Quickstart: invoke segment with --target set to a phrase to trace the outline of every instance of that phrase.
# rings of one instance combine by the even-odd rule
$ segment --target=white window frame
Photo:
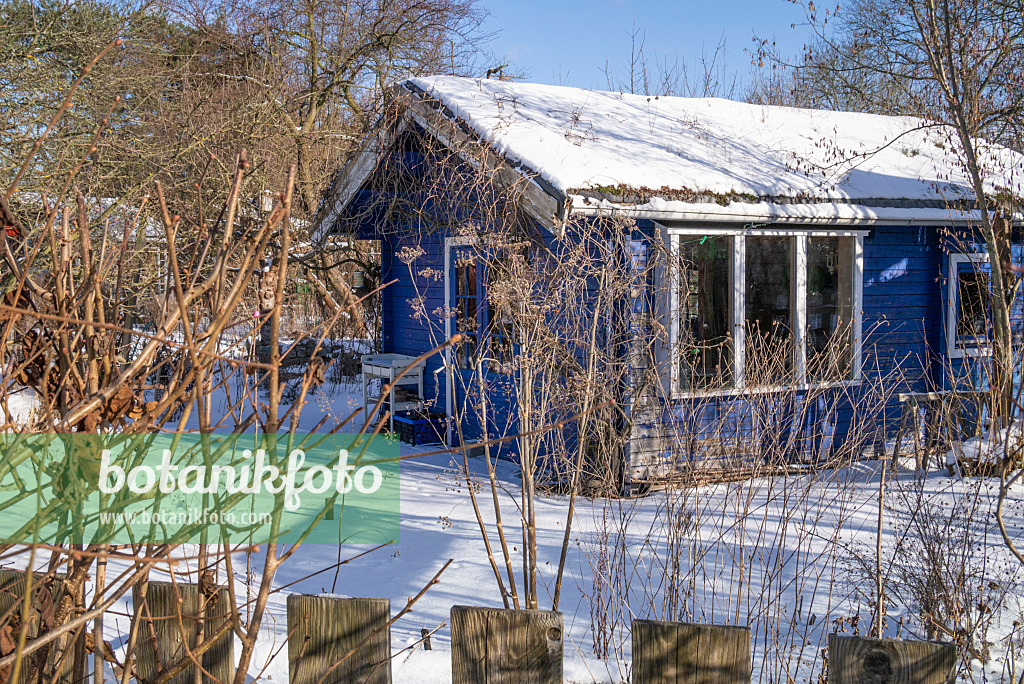
[[[946,311],[946,354],[948,358],[962,358],[986,356],[991,356],[993,352],[991,344],[958,347],[956,330],[959,308],[959,296],[958,285],[959,281],[958,266],[965,263],[969,263],[974,265],[991,262],[988,252],[974,252],[972,253],[950,253],[948,261]]]
[[[478,240],[474,237],[446,237],[444,247],[444,271],[445,339],[450,340],[453,335],[454,320],[451,315],[452,309],[451,294],[452,284],[451,280],[452,254],[453,249],[475,245]],[[452,446],[453,428],[451,417],[454,409],[454,391],[453,374],[458,370],[455,365],[455,361],[453,345],[448,345],[443,353],[446,388],[445,401],[446,423],[446,431],[445,442],[447,446]]]
[[[667,228],[670,253],[675,263],[678,259],[680,236],[705,235],[733,236],[732,274],[733,320],[733,372],[734,382],[731,387],[708,390],[682,390],[679,367],[674,358],[669,361],[671,394],[673,398],[715,395],[732,395],[754,391],[770,392],[787,389],[807,389],[813,387],[858,385],[862,378],[862,358],[863,240],[868,230],[813,230],[754,228],[735,229],[696,226]],[[789,385],[746,387],[744,376],[745,357],[745,327],[744,322],[746,255],[746,238],[757,236],[793,237],[795,245],[794,340],[796,351],[795,365],[796,383]],[[851,380],[827,383],[811,383],[806,380],[806,335],[807,241],[808,237],[854,237],[852,305],[854,315],[851,369]],[[670,276],[669,291],[669,347],[673,350],[678,348],[680,329],[678,319],[680,293],[678,279]]]

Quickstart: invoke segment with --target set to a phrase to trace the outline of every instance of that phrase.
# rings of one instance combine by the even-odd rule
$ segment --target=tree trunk
[[[991,403],[991,415],[998,426],[1008,425],[1012,417],[1013,379],[1013,354],[1010,315],[1014,284],[1006,266],[1010,263],[1010,249],[1011,215],[1005,210],[994,212],[991,224],[991,232],[986,238],[992,273],[992,289],[993,357],[990,377]]]

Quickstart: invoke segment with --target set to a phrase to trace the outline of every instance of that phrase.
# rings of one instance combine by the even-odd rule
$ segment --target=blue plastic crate
[[[394,420],[395,429],[399,436],[400,440],[414,446],[430,444],[444,444],[446,429],[446,418],[442,413],[437,417],[433,417],[426,419],[413,419],[407,414],[396,413]]]

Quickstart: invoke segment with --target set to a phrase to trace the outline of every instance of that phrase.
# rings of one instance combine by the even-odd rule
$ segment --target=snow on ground
[[[685,506],[672,513],[701,517],[692,543],[679,548],[679,582],[693,580],[694,594],[685,598],[678,619],[721,624],[750,624],[753,632],[754,682],[783,681],[787,672],[798,681],[814,681],[821,667],[819,655],[838,619],[848,622],[859,614],[861,634],[868,629],[871,599],[857,593],[866,583],[856,581],[857,565],[844,563],[843,557],[856,551],[871,559],[877,514],[878,463],[868,463],[821,475],[690,490]],[[363,549],[355,547],[306,546],[278,574],[277,587],[297,581],[288,592],[390,598],[393,615],[451,558],[455,560],[435,587],[392,630],[392,652],[399,652],[418,641],[421,628],[433,629],[447,620],[451,605],[502,606],[468,496],[447,455],[405,460],[402,471],[401,541],[340,568],[308,579],[301,579]],[[593,566],[598,565],[609,518],[625,520],[621,543],[635,553],[650,545],[664,552],[667,501],[676,495],[657,493],[637,501],[580,500],[561,603],[565,627],[565,682],[624,682],[630,657],[628,624],[631,617],[666,617],[662,609],[651,611],[652,584],[663,589],[667,573],[648,555],[637,553],[630,558],[646,557],[649,568],[631,568],[631,597],[617,627],[606,631],[611,656],[602,660],[594,654],[594,613],[586,595],[596,593]],[[1021,568],[1005,562],[1000,540],[986,523],[987,536],[972,553],[1008,591],[1003,606],[987,634],[997,645],[986,668],[976,663],[959,681],[1000,681],[1006,665],[1006,644],[1000,642],[1021,614]],[[542,497],[537,509],[540,556],[540,608],[549,608],[566,507],[565,496]],[[394,682],[450,682],[450,635],[446,625],[433,634],[433,649],[400,653],[393,662]],[[287,680],[286,651],[278,652],[285,639],[286,592],[272,597],[263,637],[249,675],[272,681]],[[920,490],[930,505],[946,510],[969,494],[980,481],[952,479],[933,471]],[[928,636],[910,626],[917,618],[912,608],[890,607],[887,634],[907,638]],[[884,567],[892,574],[894,544],[907,527],[906,510],[886,525]],[[516,469],[509,463],[498,463],[498,477],[510,495],[518,495]],[[914,492],[915,475],[903,472],[888,486]],[[1011,511],[1010,526],[1019,536],[1024,524],[1019,504]],[[128,624],[122,618],[115,631],[121,635],[115,646],[123,645]],[[993,503],[986,482],[982,485],[982,508]],[[479,458],[471,465],[478,477],[485,473]],[[832,554],[830,541],[839,543],[841,555]],[[894,509],[908,503],[889,497]],[[607,581],[623,590],[622,578]],[[989,510],[978,510],[978,518],[987,518]],[[696,569],[688,561],[700,553]]]
[[[655,493],[633,500],[579,499],[561,599],[565,628],[565,682],[627,682],[631,654],[629,627],[632,618],[657,618],[751,626],[755,682],[815,681],[822,667],[821,652],[831,631],[866,633],[871,618],[880,462],[863,462],[814,474]],[[441,579],[392,630],[394,682],[450,682],[450,635],[446,624],[432,636],[433,650],[404,650],[448,619],[451,605],[502,606],[464,481],[449,454],[406,459],[402,464],[401,535],[399,542],[329,572],[308,576],[365,550],[357,546],[305,546],[279,572],[274,586],[290,588],[272,596],[261,640],[249,673],[251,680],[287,682],[286,597],[288,592],[390,598],[393,615],[451,558],[453,562]],[[1022,667],[1019,621],[1024,603],[1024,568],[1009,559],[992,519],[995,480],[951,478],[934,470],[926,478],[902,470],[886,482],[882,565],[888,587],[887,636],[924,639],[920,613],[965,610],[960,619],[977,642],[989,641],[988,664],[961,668],[960,681],[1007,682],[1011,665],[1019,678]],[[537,503],[540,608],[549,608],[567,508],[566,496],[542,495]],[[310,401],[302,426],[315,425],[325,410],[341,415],[360,403],[357,384],[327,382]],[[510,545],[518,548],[514,501],[519,498],[518,469],[502,461],[496,465]],[[119,653],[124,650],[132,607],[129,594],[110,612],[104,633]],[[920,602],[936,592],[935,576],[961,586],[959,607]],[[1011,536],[1024,539],[1024,491],[1016,490],[1008,504],[1007,521]],[[245,596],[245,558],[235,559],[236,593]],[[478,458],[469,460],[474,477],[484,481],[484,463]],[[485,488],[482,503],[487,523],[494,522]],[[427,451],[403,446],[406,456]],[[1005,638],[1016,630],[1014,649]],[[521,561],[517,550],[513,562],[518,571]]]
[[[945,462],[951,465],[964,462],[994,466],[1002,461],[1003,456],[1019,453],[1022,447],[1022,433],[1019,427],[1001,429],[993,434],[988,431],[958,444],[954,444],[950,450],[946,453]]]
[[[972,185],[958,160],[950,131],[914,118],[753,105],[715,98],[653,97],[558,86],[443,76],[412,79],[409,83],[439,100],[501,154],[525,164],[567,196],[578,190],[606,188],[646,189],[664,201],[679,193],[849,200],[908,199],[946,200],[973,196]],[[1024,157],[1003,147],[981,143],[987,178],[998,178],[1019,193]]]
[[[326,416],[331,427],[362,407],[362,396],[358,378],[343,377],[330,367],[327,371],[327,381],[320,385],[311,386],[299,415],[298,431],[312,431]],[[210,396],[214,430],[231,430],[237,422],[241,422],[261,403],[265,406],[268,399],[268,386],[266,382],[255,384],[253,375],[247,375],[240,371],[230,372],[226,381],[220,382],[220,368]],[[282,369],[283,394],[281,412],[287,410],[297,395],[306,366],[287,366]],[[334,355],[367,350],[369,343],[365,340],[340,339],[321,342],[321,348]],[[193,410],[188,416],[184,426],[186,430],[199,430],[199,413]],[[230,356],[239,357],[241,353],[238,347],[229,347],[220,351]],[[294,340],[281,339],[282,351],[291,350]],[[315,337],[303,340],[307,345],[316,342]]]
[[[28,388],[22,388],[17,391],[11,393],[6,397],[7,401],[7,408],[10,413],[11,420],[14,425],[22,425],[27,424],[34,418],[37,411],[41,411],[42,406],[35,390]]]

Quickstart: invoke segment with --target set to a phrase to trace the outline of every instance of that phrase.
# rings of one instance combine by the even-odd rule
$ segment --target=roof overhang
[[[911,226],[968,226],[981,224],[981,213],[975,210],[964,211],[946,208],[907,206],[872,206],[843,202],[763,203],[734,202],[724,205],[713,203],[658,202],[639,205],[625,205],[606,202],[595,202],[574,196],[571,214],[593,217],[607,217],[616,216],[665,222],[789,225],[870,227],[878,225]],[[1015,215],[1015,223],[1024,223],[1024,215]]]

